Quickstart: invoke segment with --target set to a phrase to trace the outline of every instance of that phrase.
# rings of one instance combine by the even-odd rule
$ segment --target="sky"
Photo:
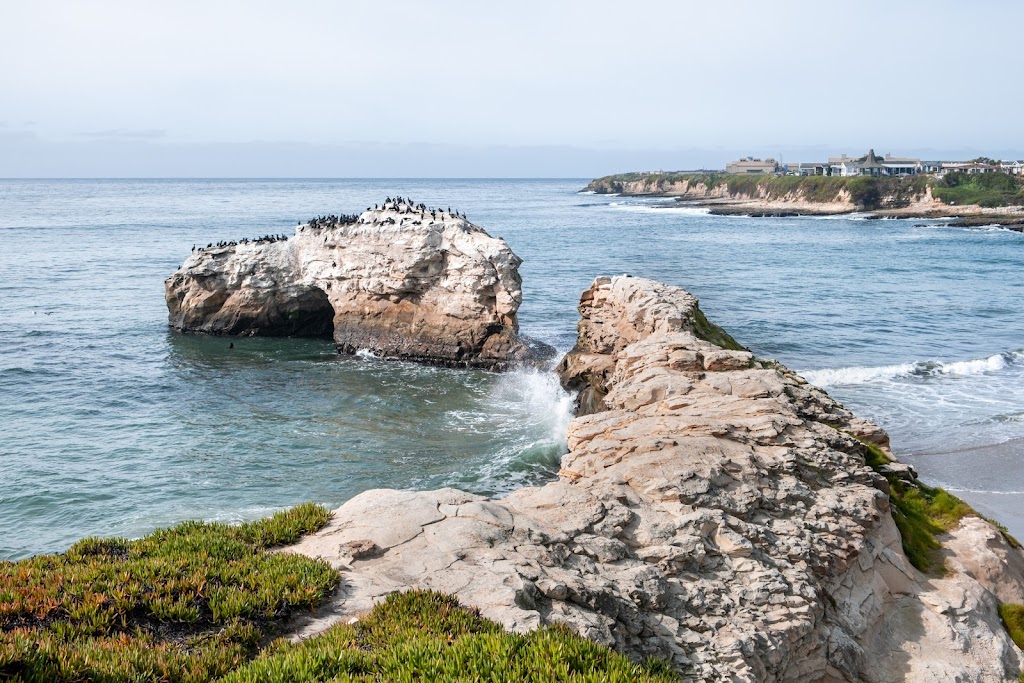
[[[1024,94],[1019,66],[1024,3],[1016,0],[789,1],[559,2],[288,1],[0,0],[0,177],[589,177],[627,170],[714,168],[745,154],[803,161],[867,151],[934,158],[1024,158]]]

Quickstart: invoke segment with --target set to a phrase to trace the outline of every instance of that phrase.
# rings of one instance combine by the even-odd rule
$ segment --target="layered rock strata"
[[[416,587],[449,592],[512,629],[527,630],[549,622],[564,622],[585,636],[638,656],[668,657],[688,681],[1013,681],[1024,661],[1000,623],[996,606],[1024,598],[1024,559],[990,523],[969,516],[945,540],[948,574],[925,577],[908,562],[890,511],[887,480],[865,464],[863,444],[852,435],[885,444],[884,434],[781,365],[758,359],[729,343],[703,321],[695,299],[680,289],[633,277],[599,278],[582,298],[579,344],[562,368],[566,381],[593,388],[593,412],[573,420],[558,480],[495,500],[450,489],[426,492],[371,490],[339,507],[328,527],[289,550],[330,559],[342,572],[342,588],[327,610],[305,626],[300,635],[311,635],[334,621],[352,619],[388,593]]]
[[[381,356],[452,365],[499,367],[531,357],[532,350],[518,335],[517,312],[522,296],[518,267],[522,262],[501,238],[492,238],[481,228],[450,212],[429,212],[410,203],[390,201],[381,209],[369,210],[354,218],[304,223],[286,240],[245,242],[195,251],[164,284],[170,326],[180,331],[249,336],[333,336],[339,350],[350,354],[363,348]]]

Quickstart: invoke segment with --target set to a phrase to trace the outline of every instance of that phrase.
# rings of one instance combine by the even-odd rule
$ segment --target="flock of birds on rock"
[[[457,211],[453,212],[449,206],[446,210],[438,208],[429,208],[423,203],[418,204],[407,198],[399,197],[393,198],[387,197],[382,206],[367,207],[367,212],[383,210],[396,212],[401,215],[411,216],[411,225],[421,225],[429,216],[428,226],[438,220],[442,221],[453,218],[466,220],[466,215]],[[317,230],[357,224],[378,225],[403,225],[407,219],[402,218],[398,221],[390,216],[381,220],[375,216],[371,219],[363,219],[360,215],[352,214],[330,215],[316,216],[304,225],[300,223],[298,230],[303,233],[306,227]],[[202,252],[214,248],[234,247],[240,244],[259,244],[286,241],[290,237],[282,235],[267,235],[253,239],[243,239],[239,241],[224,241],[210,243],[205,246],[193,245],[192,252]]]
[[[373,209],[367,208],[367,211],[376,210],[394,211],[401,215],[408,215],[417,216],[421,219],[426,219],[428,213],[432,222],[439,219],[443,221],[447,218],[453,218],[466,219],[465,214],[457,211],[453,212],[449,206],[446,210],[438,208],[429,208],[423,203],[418,204],[407,198],[397,197],[393,199],[388,196],[382,206],[374,205]]]
[[[214,243],[210,243],[204,247],[197,245],[193,245],[192,252],[202,252],[208,249],[215,248],[232,247],[241,244],[253,244],[272,243],[289,239],[287,235],[281,234],[276,235],[265,235],[254,239],[244,238],[239,241],[221,241]]]
[[[355,214],[348,214],[336,215],[333,214],[329,215],[316,217],[308,221],[309,228],[318,229],[337,227],[343,225],[349,225],[357,223],[359,219],[359,215]]]

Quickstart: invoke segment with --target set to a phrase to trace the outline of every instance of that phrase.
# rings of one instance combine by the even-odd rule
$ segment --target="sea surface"
[[[522,331],[565,351],[574,343],[578,296],[596,275],[628,273],[681,285],[699,297],[708,316],[761,356],[779,359],[891,433],[895,450],[930,482],[947,487],[1024,535],[1024,235],[999,229],[960,229],[913,220],[717,217],[664,200],[580,194],[581,180],[0,180],[0,560],[59,550],[85,535],[136,535],[189,518],[242,521],[309,499],[334,507],[367,488],[452,486],[498,496],[524,484],[544,482],[556,472],[573,403],[548,371],[501,373],[441,369],[358,356],[341,358],[328,340],[236,339],[185,336],[168,331],[162,284],[197,244],[282,232],[317,214],[357,212],[394,194],[463,211],[523,257],[524,302],[520,314]]]

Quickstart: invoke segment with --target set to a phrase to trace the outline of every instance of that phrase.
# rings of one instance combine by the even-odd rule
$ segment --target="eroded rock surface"
[[[165,283],[170,326],[180,331],[249,336],[333,336],[340,351],[351,353],[363,348],[382,356],[454,365],[500,367],[535,355],[518,334],[517,311],[521,301],[520,260],[502,239],[489,236],[483,229],[447,211],[431,214],[409,203],[390,201],[381,209],[369,210],[349,221],[315,222],[300,225],[288,240],[242,243],[196,251]]]
[[[989,523],[969,517],[947,538],[948,575],[924,576],[909,564],[890,513],[887,481],[864,464],[864,447],[850,433],[884,444],[884,433],[780,365],[710,343],[694,299],[680,289],[645,280],[622,277],[597,279],[580,304],[585,320],[573,359],[562,367],[580,382],[600,381],[593,412],[572,421],[559,480],[493,500],[450,489],[426,492],[372,490],[339,507],[328,527],[289,550],[330,559],[342,571],[343,586],[328,610],[306,625],[301,635],[312,635],[334,621],[351,619],[390,592],[419,587],[449,592],[512,629],[523,630],[563,621],[585,636],[636,656],[669,657],[688,681],[1013,681],[1024,661],[998,621],[998,601],[1020,601],[1024,586],[1023,559]]]

